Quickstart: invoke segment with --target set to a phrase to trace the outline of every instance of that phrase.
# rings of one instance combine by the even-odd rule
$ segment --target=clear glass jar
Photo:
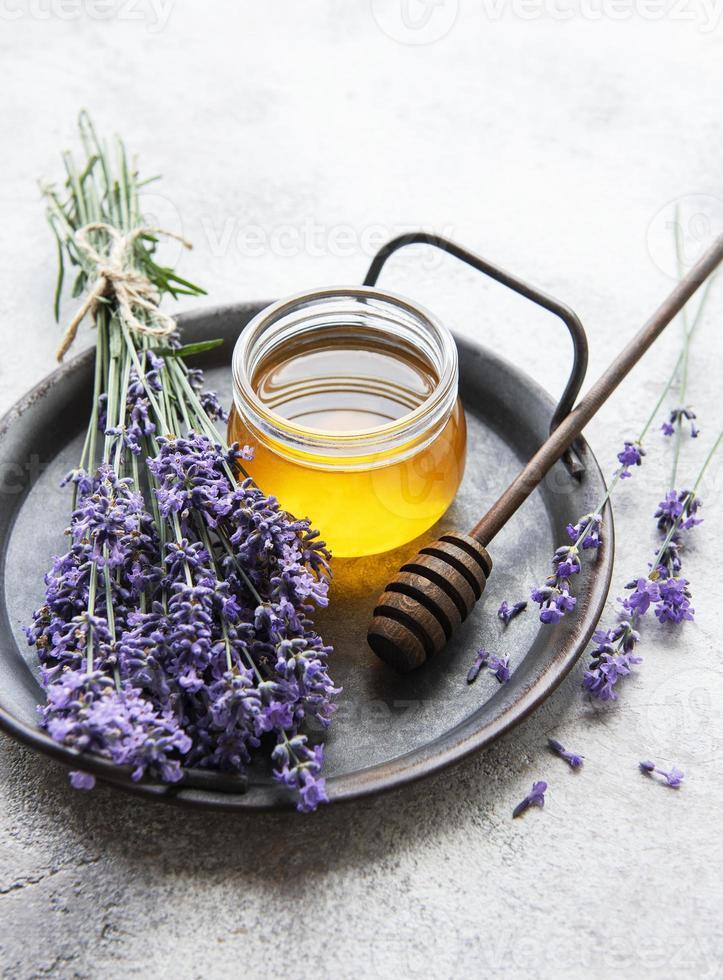
[[[264,491],[277,497],[284,509],[299,517],[309,517],[336,557],[352,557],[382,552],[406,543],[432,526],[453,501],[464,472],[466,441],[465,415],[458,397],[457,348],[449,331],[430,314],[401,297],[368,286],[318,290],[275,303],[256,316],[239,336],[233,355],[234,405],[229,422],[229,440],[252,446],[255,458],[245,468]]]

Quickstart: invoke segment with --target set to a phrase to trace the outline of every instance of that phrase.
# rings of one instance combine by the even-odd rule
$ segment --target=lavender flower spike
[[[499,607],[497,614],[498,618],[503,622],[505,626],[509,625],[510,621],[527,608],[527,601],[516,602],[511,607],[505,599]]]
[[[538,781],[533,783],[532,790],[514,809],[512,814],[513,818],[520,817],[530,806],[544,807],[545,795],[548,786],[545,781]]]
[[[640,635],[627,620],[622,620],[614,629],[596,631],[593,636],[594,645],[592,650],[590,668],[584,673],[583,687],[590,695],[602,701],[616,700],[618,696],[615,687],[618,681],[631,673],[632,667],[642,662],[642,658],[635,655],[633,651],[640,639]]]
[[[617,700],[616,683],[632,672],[632,667],[643,660],[633,653],[641,638],[637,628],[642,617],[652,608],[660,623],[680,624],[695,619],[688,580],[682,576],[680,552],[683,545],[683,536],[703,521],[696,515],[702,503],[693,490],[671,490],[659,504],[654,516],[659,530],[665,539],[651,566],[647,577],[634,579],[625,587],[632,593],[619,601],[622,608],[622,618],[616,626],[609,630],[598,630],[594,635],[590,666],[583,676],[583,689],[601,701]],[[645,771],[654,772],[654,765],[645,763]]]
[[[531,599],[540,605],[540,622],[555,625],[569,612],[573,610],[576,604],[576,598],[570,595],[570,579],[581,571],[580,550],[597,549],[601,543],[601,533],[602,517],[600,513],[589,513],[580,518],[576,525],[568,524],[566,531],[573,544],[558,547],[552,558],[553,573],[546,579],[544,586],[534,589],[531,593]]]
[[[663,534],[670,533],[678,521],[678,530],[688,530],[702,523],[702,519],[696,516],[703,502],[695,494],[683,488],[681,491],[671,490],[659,504],[654,516],[657,521],[658,530]]]
[[[602,515],[598,512],[594,512],[582,516],[575,525],[568,524],[566,528],[568,536],[573,543],[582,545],[583,550],[598,548],[601,542],[601,535]]]
[[[548,741],[548,747],[567,763],[575,771],[583,765],[584,756],[576,754],[565,749],[563,745],[557,740],[550,738]]]
[[[546,586],[532,591],[531,598],[540,605],[540,619],[542,623],[554,625],[560,621],[566,613],[572,610],[576,604],[576,598],[571,596],[566,585],[561,588],[554,584],[554,577],[550,578]]]
[[[642,466],[642,458],[646,453],[639,442],[635,442],[625,441],[623,450],[617,454],[617,458],[621,465],[619,469],[613,474],[621,479],[629,478],[633,475],[630,471],[631,466]]]
[[[665,436],[670,437],[675,433],[677,428],[683,429],[684,422],[687,421],[690,427],[690,436],[696,439],[700,431],[695,424],[696,414],[688,407],[679,407],[674,409],[670,412],[669,419],[661,424],[661,430]]]
[[[640,770],[645,774],[651,776],[655,773],[663,777],[665,784],[672,788],[676,789],[680,788],[684,777],[684,773],[673,766],[668,772],[656,767],[655,763],[651,761],[640,761],[639,766]]]
[[[614,473],[615,479],[595,510],[582,516],[575,524],[567,524],[566,531],[572,545],[558,547],[552,558],[553,573],[546,579],[544,586],[534,589],[530,597],[540,605],[540,622],[555,625],[576,606],[576,599],[570,595],[570,579],[581,572],[581,551],[598,549],[602,542],[602,511],[618,479],[625,479],[632,475],[630,471],[632,466],[640,466],[645,453],[639,440],[634,442],[625,441],[623,450],[616,455],[621,466]]]
[[[689,582],[685,578],[679,577],[677,578],[669,578],[661,582],[659,591],[660,595],[660,600],[655,610],[655,615],[661,623],[669,622],[677,624],[687,621],[693,621],[695,611],[690,602],[690,592],[688,588]]]

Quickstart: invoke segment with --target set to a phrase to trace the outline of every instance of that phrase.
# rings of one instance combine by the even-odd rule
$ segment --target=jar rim
[[[243,420],[281,446],[333,456],[359,457],[388,452],[409,444],[412,454],[427,445],[426,433],[436,434],[439,422],[448,420],[457,398],[458,367],[457,350],[452,333],[432,314],[416,303],[395,293],[368,286],[341,286],[302,292],[276,302],[265,308],[250,320],[239,336],[234,349],[232,363],[235,408]],[[257,347],[275,331],[292,330],[329,306],[338,303],[337,315],[342,317],[344,300],[349,302],[348,317],[354,312],[371,314],[379,322],[417,332],[420,340],[433,349],[437,362],[431,364],[437,375],[437,382],[430,394],[414,409],[394,420],[369,428],[341,431],[305,426],[285,418],[268,407],[253,388],[252,380],[256,367],[270,351],[258,353]],[[312,323],[307,330],[315,329]]]

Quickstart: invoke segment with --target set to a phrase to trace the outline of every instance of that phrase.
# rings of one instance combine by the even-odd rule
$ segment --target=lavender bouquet
[[[181,345],[174,321],[158,309],[162,295],[196,295],[203,292],[154,259],[160,231],[143,225],[139,201],[140,182],[119,140],[112,157],[83,113],[79,128],[87,161],[79,169],[67,153],[65,189],[44,188],[49,220],[58,242],[59,266],[56,318],[66,265],[78,270],[73,295],[87,294],[59,349],[59,360],[68,349],[83,318],[90,314],[97,329],[92,411],[78,467],[66,479],[74,487],[68,551],[54,560],[46,578],[45,602],[26,631],[39,656],[48,703],[40,709],[41,724],[56,741],[129,768],[134,781],[147,775],[170,783],[182,780],[185,766],[245,775],[254,752],[269,751],[275,778],[296,794],[298,810],[309,811],[325,800],[322,746],[312,746],[302,730],[305,720],[329,726],[336,692],[326,669],[329,651],[309,619],[315,607],[326,605],[330,555],[307,520],[294,520],[248,478],[242,466],[251,450],[222,442],[214,424],[225,417],[215,393],[204,390],[202,372],[186,366],[186,359],[210,344]],[[94,777],[81,770],[70,775],[73,786],[90,789]]]

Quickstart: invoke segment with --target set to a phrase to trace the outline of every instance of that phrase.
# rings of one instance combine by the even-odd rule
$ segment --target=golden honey
[[[252,446],[255,458],[245,466],[257,484],[297,517],[308,517],[337,557],[353,557],[390,550],[416,537],[435,523],[453,501],[464,470],[466,431],[463,410],[457,396],[457,352],[450,334],[425,312],[394,295],[360,287],[349,290],[326,290],[285,301],[261,313],[241,334],[234,356],[234,406],[229,423],[229,440]]]

